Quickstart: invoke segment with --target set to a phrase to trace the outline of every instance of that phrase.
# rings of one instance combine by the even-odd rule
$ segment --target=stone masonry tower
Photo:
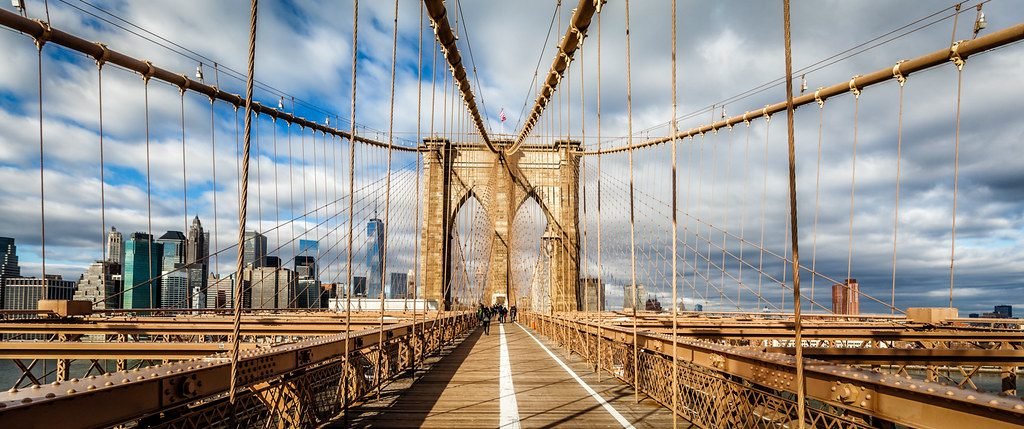
[[[488,227],[494,235],[490,251],[484,301],[489,304],[493,296],[503,295],[514,304],[517,291],[511,291],[511,259],[510,250],[513,235],[512,224],[521,205],[530,197],[537,201],[548,222],[544,235],[552,253],[552,303],[554,311],[576,311],[576,285],[579,269],[578,192],[579,159],[581,155],[579,142],[558,141],[555,146],[524,146],[513,155],[491,153],[485,146],[454,144],[444,139],[427,139],[424,156],[425,172],[425,193],[423,216],[421,258],[425,299],[438,301],[444,309],[452,306],[451,273],[452,239],[456,216],[464,203],[472,196],[479,201],[487,216]]]

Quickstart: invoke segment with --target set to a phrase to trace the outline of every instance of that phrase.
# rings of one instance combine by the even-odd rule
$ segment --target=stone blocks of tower
[[[421,257],[425,298],[450,305],[450,265],[452,232],[458,212],[469,198],[476,198],[487,215],[485,223],[493,235],[488,256],[487,289],[484,294],[487,299],[496,294],[502,294],[514,301],[517,292],[510,290],[510,245],[516,232],[511,227],[516,214],[526,199],[534,198],[544,213],[548,223],[545,234],[556,238],[557,245],[553,250],[553,268],[552,303],[556,311],[572,311],[576,305],[576,284],[579,270],[578,195],[578,179],[580,148],[578,142],[557,142],[553,147],[525,146],[513,155],[492,153],[483,145],[457,145],[444,140],[426,140],[425,162]]]

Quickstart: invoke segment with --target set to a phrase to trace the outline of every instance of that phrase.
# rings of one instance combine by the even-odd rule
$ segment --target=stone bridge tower
[[[425,299],[438,301],[444,309],[452,306],[451,280],[452,276],[451,258],[456,215],[469,197],[476,197],[487,216],[487,226],[493,235],[489,257],[484,300],[489,302],[495,294],[504,294],[514,305],[518,291],[511,290],[511,244],[516,233],[512,227],[517,212],[528,198],[534,198],[548,219],[544,237],[550,243],[552,281],[551,304],[554,311],[576,311],[576,286],[579,271],[578,192],[578,178],[581,149],[577,141],[558,141],[555,146],[524,146],[514,154],[492,153],[483,145],[454,144],[445,139],[427,139],[424,157],[426,191],[423,213],[421,259]],[[498,147],[508,147],[507,141]]]

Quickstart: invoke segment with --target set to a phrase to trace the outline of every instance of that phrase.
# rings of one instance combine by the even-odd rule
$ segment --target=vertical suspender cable
[[[420,280],[419,261],[421,224],[420,219],[420,209],[422,192],[420,186],[420,178],[422,158],[422,151],[418,149],[416,153],[415,190],[416,195],[413,221],[415,226],[414,265],[414,276],[412,296],[413,300],[413,322],[411,338],[412,356],[412,373],[415,378],[419,346],[416,326],[417,320],[417,313],[418,287]],[[422,68],[424,5],[420,1],[420,10],[418,40],[417,85],[417,117],[416,146],[420,149],[422,138],[421,133],[422,111]],[[408,289],[405,296],[408,296]]]
[[[150,128],[149,119],[148,86],[150,79],[150,75],[148,74],[143,77],[144,81],[144,93],[146,132],[146,158],[147,206],[147,229],[149,236],[147,243],[147,257],[148,277],[147,281],[143,286],[148,289],[149,303],[149,308],[154,308],[153,301],[153,293],[155,289],[153,282],[154,275],[152,267],[153,263],[152,258],[153,233],[152,228],[152,203],[151,180]],[[129,285],[123,285],[126,292],[129,288]],[[135,303],[131,303],[131,308],[136,308]],[[133,290],[135,285],[130,285]],[[135,293],[131,296],[134,300]],[[127,304],[123,308],[129,308]]]
[[[231,357],[231,374],[229,390],[229,402],[235,405],[239,346],[239,335],[241,319],[243,284],[241,273],[243,266],[245,230],[247,211],[247,203],[251,123],[252,119],[252,106],[256,37],[256,29],[258,0],[252,0],[251,4],[249,44],[248,49],[248,69],[246,85],[245,112],[245,124],[243,150],[242,158],[241,189],[239,200],[239,223],[238,246],[236,265],[236,277]]]
[[[896,174],[893,229],[892,275],[891,294],[890,310],[892,315],[895,315],[895,300],[896,278],[897,244],[899,221],[900,188],[901,180],[902,137],[903,123],[903,112],[904,90],[906,79],[901,73],[896,77],[899,84],[899,101],[898,114],[897,147]],[[899,73],[899,63],[894,68],[894,74]]]
[[[951,237],[950,264],[950,275],[949,308],[953,308],[954,271],[956,234],[957,207],[959,183],[959,163],[960,153],[959,149],[960,143],[960,126],[962,79],[963,60],[959,59],[956,63],[958,69],[955,123],[955,147],[954,168],[952,216]],[[953,50],[955,54],[955,48]]]
[[[183,208],[184,216],[183,231],[187,232],[189,227],[188,216],[187,172],[186,157],[186,142],[184,98],[186,87],[179,87],[180,103],[180,113],[182,145],[181,144],[182,165],[183,203]],[[190,296],[190,291],[186,290],[186,296]]]
[[[677,292],[678,282],[677,263],[678,253],[676,236],[677,236],[677,141],[677,123],[676,119],[677,113],[677,1],[673,0],[671,10],[671,36],[672,40],[671,51],[671,75],[672,109],[671,133],[672,137],[671,155],[672,159],[671,172],[672,212],[671,217],[672,225],[671,229],[672,237],[672,323],[672,387],[671,392],[672,398],[673,424],[674,428],[678,426],[678,363],[677,350],[678,328],[678,313]]]
[[[353,33],[351,65],[352,70],[351,77],[350,132],[349,193],[348,197],[349,203],[349,214],[347,260],[347,274],[345,280],[348,285],[348,290],[346,294],[346,308],[345,329],[346,337],[344,353],[342,377],[340,383],[340,398],[343,410],[347,411],[349,403],[348,398],[348,373],[350,366],[350,347],[351,307],[351,297],[353,290],[352,264],[353,256],[352,251],[354,228],[354,181],[355,159],[357,67],[358,41],[358,0],[353,1]]]
[[[399,7],[398,0],[395,0],[394,9],[394,29],[391,76],[391,87],[389,121],[387,157],[387,167],[385,191],[384,234],[383,246],[380,250],[382,257],[380,300],[381,308],[378,347],[380,355],[377,361],[375,379],[377,398],[380,399],[381,387],[381,370],[380,366],[384,355],[387,351],[384,345],[384,306],[385,302],[384,295],[384,286],[388,263],[388,256],[390,220],[391,190],[392,162],[392,153],[394,121],[395,87],[395,81],[397,54],[398,22],[398,15]],[[397,285],[392,284],[392,289]]]
[[[582,164],[579,169],[583,173],[580,182],[582,187],[583,201],[583,251],[584,305],[584,309],[587,313],[587,320],[591,317],[590,312],[594,310],[590,306],[590,286],[592,283],[589,271],[588,233],[586,177],[586,158],[580,155],[580,161]],[[586,114],[585,93],[585,87],[584,70],[585,72],[584,54],[581,39],[580,48],[579,63],[580,79],[580,101],[581,99],[580,112],[581,148],[585,147],[586,143],[585,112]],[[585,334],[586,344],[586,358],[590,360],[590,334]],[[594,294],[596,295],[600,290],[600,285],[596,284]]]
[[[791,234],[794,306],[794,332],[795,348],[798,427],[805,428],[805,390],[802,338],[799,251],[799,245],[797,206],[794,119],[795,110],[793,102],[791,33],[790,6],[790,0],[783,0],[786,83],[787,116],[788,154],[789,209]]]
[[[98,79],[98,117],[100,172],[101,218],[101,253],[103,262],[101,265],[101,278],[100,282],[103,288],[103,308],[115,308],[109,301],[110,297],[106,294],[106,282],[108,271],[108,256],[106,252],[105,237],[106,232],[105,221],[105,173],[104,150],[103,109],[103,76],[102,72],[105,58],[97,59]],[[119,261],[123,264],[123,260]],[[104,52],[107,52],[104,47]]]
[[[39,131],[39,144],[40,212],[41,252],[41,273],[45,290],[48,285],[48,280],[46,272],[46,246],[45,223],[45,197],[44,174],[44,149],[43,126],[43,85],[42,62],[42,50],[45,40],[41,38],[36,40],[38,64],[38,109]],[[45,24],[48,32],[50,24]]]
[[[819,114],[819,128],[817,150],[816,179],[815,182],[815,203],[812,238],[811,288],[810,295],[810,300],[814,302],[816,276],[817,278],[816,261],[817,235],[819,219],[820,183],[823,133],[823,113],[824,101],[818,98]]]
[[[597,97],[596,104],[597,114],[596,118],[597,122],[597,193],[596,197],[597,223],[597,254],[598,282],[603,288],[602,233],[601,213],[602,193],[602,178],[601,129],[601,29],[602,15],[599,10],[598,16],[597,74]],[[601,381],[601,350],[604,303],[605,296],[602,290],[598,298],[598,312],[599,310],[597,337],[597,355],[595,366],[599,381]]]
[[[636,262],[634,194],[633,161],[633,147],[631,97],[631,77],[629,0],[625,0],[625,36],[626,42],[625,46],[626,58],[626,93],[628,154],[629,170],[629,189],[630,195],[629,214],[630,232],[631,292],[633,302],[632,321],[633,351],[633,382],[635,401],[639,403],[639,356],[637,330],[637,309],[640,299],[637,295],[636,272]]]
[[[213,211],[214,217],[213,222],[214,258],[213,271],[218,273],[220,269],[219,262],[219,256],[220,252],[218,234],[218,212],[217,195],[218,191],[217,187],[216,170],[216,150],[215,127],[215,98],[210,97],[211,143],[211,159],[213,190]],[[207,294],[209,294],[209,279],[206,286],[207,288]],[[216,308],[216,295],[213,301]],[[208,274],[204,272],[203,276],[208,278]],[[210,272],[209,265],[206,271]],[[207,303],[211,302],[208,297]]]

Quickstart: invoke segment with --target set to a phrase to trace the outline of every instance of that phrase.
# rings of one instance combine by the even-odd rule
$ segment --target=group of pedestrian
[[[491,322],[492,318],[497,318],[500,323],[505,323],[507,319],[512,322],[516,322],[517,309],[514,305],[508,308],[501,304],[496,304],[489,307],[480,303],[477,312],[477,317],[483,327],[484,333],[485,335],[489,335],[490,322]]]

